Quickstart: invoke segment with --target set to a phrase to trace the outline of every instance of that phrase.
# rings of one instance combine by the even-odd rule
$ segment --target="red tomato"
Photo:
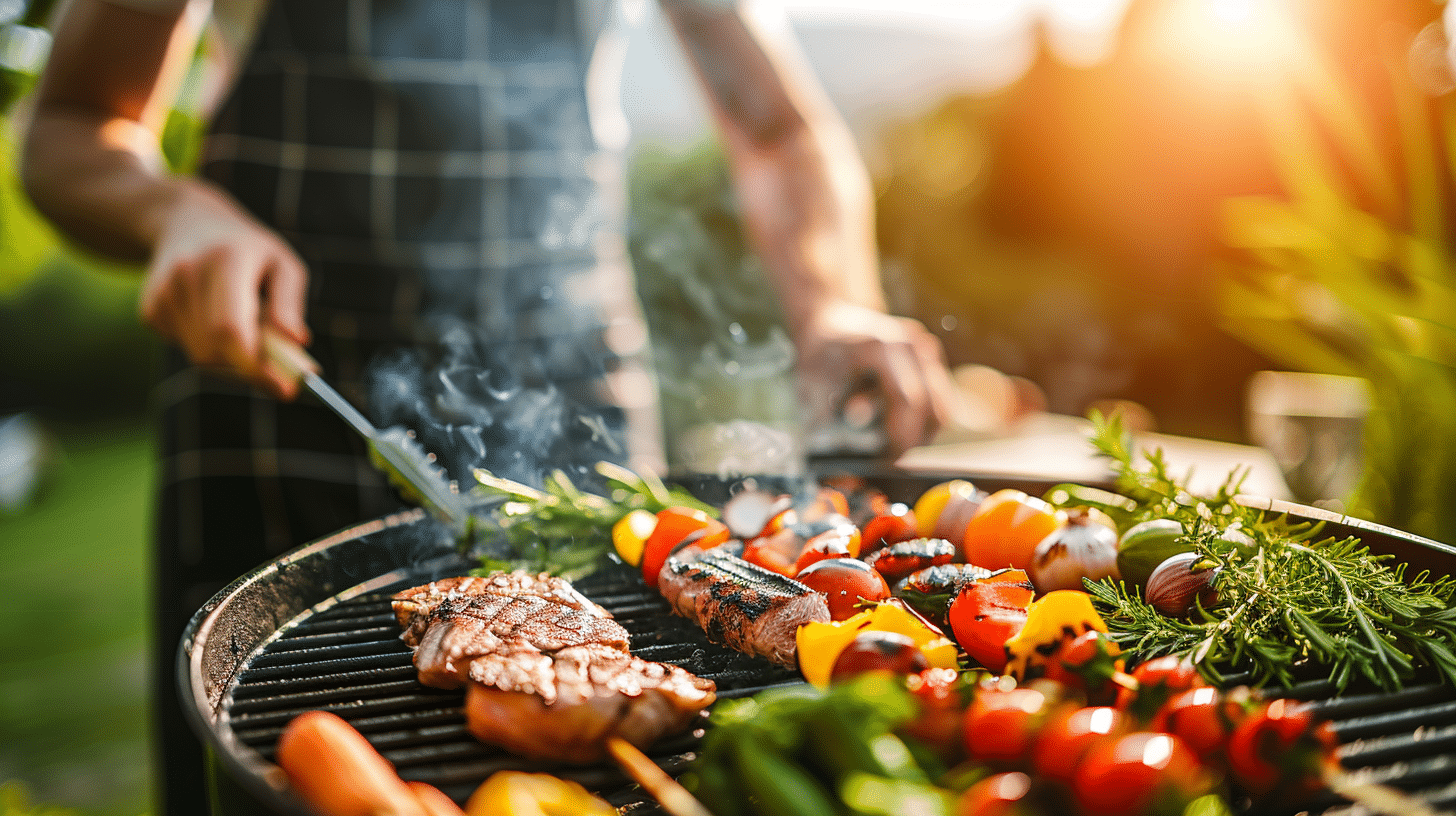
[[[839,558],[853,558],[853,550],[858,549],[857,530],[852,534],[843,528],[835,528],[817,535],[807,541],[793,566],[795,576],[812,564],[826,559]]]
[[[803,541],[792,528],[784,528],[746,542],[742,556],[744,560],[787,577],[792,577],[796,573],[795,562],[801,552]]]
[[[1042,670],[1045,678],[1084,692],[1090,702],[1099,704],[1112,702],[1116,692],[1124,688],[1117,683],[1116,678],[1126,676],[1122,671],[1122,661],[1115,656],[1117,650],[1104,633],[1090,630],[1065,643],[1045,661]]]
[[[994,570],[1008,566],[1024,570],[1030,569],[1036,547],[1042,540],[1066,523],[1066,513],[1042,500],[1015,489],[1003,489],[992,494],[981,502],[964,529],[960,548],[966,562]]]
[[[863,526],[861,556],[887,546],[917,537],[914,512],[904,503],[896,503],[888,506],[883,513],[878,514],[868,520]]]
[[[906,678],[906,686],[920,704],[915,718],[903,726],[905,733],[930,747],[949,765],[954,765],[959,759],[958,753],[961,749],[964,711],[966,707],[965,698],[969,688],[957,670],[946,668],[931,668]]]
[[[1185,804],[1210,789],[1211,782],[1191,751],[1176,736],[1147,732],[1135,732],[1093,746],[1075,773],[1073,784],[1073,795],[1087,816],[1122,816],[1145,813],[1155,804],[1160,812],[1179,813]]]
[[[867,671],[889,671],[896,674],[915,675],[930,668],[924,654],[909,636],[894,632],[875,630],[871,630],[860,633],[840,652],[831,670],[831,682],[837,682]]]
[[[1003,673],[1008,661],[1005,642],[1018,633],[1025,624],[1028,609],[1034,597],[1034,590],[1022,572],[1019,580],[1009,580],[1004,573],[997,580],[972,583],[962,588],[950,605],[948,616],[955,640],[967,654],[994,673]]]
[[[1251,713],[1233,730],[1228,743],[1228,765],[1235,781],[1257,798],[1275,793],[1286,799],[1297,799],[1321,788],[1324,771],[1335,764],[1334,752],[1337,741],[1329,723],[1316,721],[1311,710],[1281,698],[1272,702],[1262,711]]]
[[[833,620],[844,620],[861,611],[858,607],[861,601],[879,601],[890,597],[890,590],[883,577],[871,567],[863,562],[852,558],[831,558],[811,564],[796,576],[796,580],[827,596],[829,611]]]
[[[1187,690],[1208,685],[1190,661],[1173,655],[1166,655],[1141,663],[1132,670],[1131,677],[1136,683],[1136,690],[1124,687],[1119,689],[1116,702],[1117,707],[1130,712],[1138,719],[1145,722],[1151,720],[1162,705],[1173,696]]]
[[[1029,688],[1016,688],[1008,691],[995,691],[983,690],[977,693],[967,710],[964,721],[964,739],[967,756],[972,760],[1003,768],[1021,766],[1027,758],[1035,736],[1050,712],[1046,695],[1040,691]]]
[[[1007,772],[994,775],[981,780],[963,792],[956,802],[956,816],[1022,816],[1036,813],[1041,810],[1026,801],[1033,792],[1031,779],[1022,772]]]
[[[1174,696],[1160,709],[1151,726],[1152,730],[1173,734],[1180,737],[1206,765],[1222,766],[1230,735],[1247,716],[1247,707],[1240,700],[1212,687],[1199,687],[1182,692]]]
[[[716,546],[728,540],[729,532],[726,526],[703,511],[684,507],[669,507],[657,513],[657,524],[645,543],[641,565],[644,580],[650,587],[657,588],[659,572],[671,553],[691,535],[698,533],[693,542],[705,548]]]
[[[938,565],[952,563],[956,554],[955,545],[945,539],[933,538],[912,538],[875,551],[867,560],[889,581],[897,581],[917,571]]]
[[[1032,767],[1038,775],[1070,786],[1084,756],[1098,743],[1118,737],[1131,730],[1131,721],[1125,714],[1112,707],[1093,707],[1068,708],[1052,716],[1037,737],[1031,751]]]

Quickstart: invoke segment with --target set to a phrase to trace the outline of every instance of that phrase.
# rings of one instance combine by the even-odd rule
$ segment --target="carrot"
[[[395,772],[393,765],[373,748],[366,738],[339,716],[324,711],[310,711],[296,717],[285,728],[277,744],[276,761],[285,772],[298,795],[323,816],[433,816]]]
[[[426,783],[417,781],[409,781],[405,783],[423,808],[427,816],[465,816],[464,812],[456,802],[435,787]]]

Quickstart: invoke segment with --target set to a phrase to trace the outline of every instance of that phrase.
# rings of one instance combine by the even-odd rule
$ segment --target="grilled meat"
[[[580,595],[564,580],[516,572],[482,579],[447,579],[395,594],[393,611],[404,630],[402,638],[412,645],[421,683],[446,689],[467,685],[467,722],[476,737],[532,758],[588,762],[602,757],[607,736],[619,736],[644,748],[663,735],[685,728],[714,698],[715,685],[674,666],[644,661],[628,653],[628,634],[605,610]]]
[[[582,595],[567,580],[545,574],[534,575],[520,571],[481,577],[472,576],[447,578],[397,593],[393,598],[393,606],[398,622],[405,630],[404,640],[411,646],[416,645],[428,622],[430,613],[442,602],[449,599],[490,595],[512,598],[535,596],[604,618],[611,617],[606,611]]]
[[[796,632],[799,626],[811,621],[827,622],[831,619],[824,596],[797,581],[759,567],[725,551],[687,547],[666,561],[659,578],[659,589],[676,612],[695,621],[712,641],[746,653],[759,655],[781,665],[792,667],[796,665]]]
[[[501,595],[486,594],[448,598],[438,603],[430,612],[415,645],[414,659],[421,683],[441,688],[457,688],[467,677],[471,661],[480,656],[499,651],[507,645],[524,644],[536,650],[548,652],[571,646],[600,642],[625,652],[629,634],[614,620],[531,595],[514,598]],[[416,631],[412,624],[406,635]]]
[[[645,748],[664,735],[683,730],[716,697],[714,684],[674,666],[646,661],[599,643],[564,648],[548,656],[535,653],[520,655],[505,650],[475,660],[465,702],[468,728],[478,738],[532,759],[554,759],[572,762],[593,762],[605,756],[605,740],[614,735]]]

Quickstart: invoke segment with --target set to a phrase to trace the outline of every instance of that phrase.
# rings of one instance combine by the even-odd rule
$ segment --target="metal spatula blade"
[[[365,439],[370,447],[374,464],[409,499],[414,501],[455,532],[461,535],[467,530],[471,517],[465,501],[445,472],[406,429],[396,426],[381,430],[377,428],[359,411],[319,375],[320,366],[300,345],[273,330],[264,328],[263,342],[266,355],[285,375],[294,377]]]

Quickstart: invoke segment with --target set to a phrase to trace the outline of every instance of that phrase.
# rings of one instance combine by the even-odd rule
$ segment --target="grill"
[[[307,814],[271,760],[274,745],[286,722],[304,711],[323,707],[344,717],[369,738],[406,779],[429,782],[460,802],[490,773],[503,769],[543,770],[579,781],[619,805],[641,800],[641,793],[611,765],[576,766],[526,761],[477,742],[465,728],[462,691],[441,691],[420,685],[387,600],[393,591],[468,570],[470,565],[420,512],[409,512],[369,522],[304,547],[239,579],[196,614],[179,655],[179,678],[193,725],[217,757],[223,790],[241,788],[239,812],[256,812],[259,804],[279,814]],[[1456,810],[1456,690],[1434,683],[1412,686],[1398,693],[1354,690],[1336,699],[1329,683],[1313,679],[1285,691],[1288,696],[1311,702],[1335,724],[1342,763],[1370,780],[1403,788],[1438,810]],[[666,603],[628,568],[610,567],[576,583],[577,589],[609,610],[630,633],[634,653],[646,659],[678,664],[717,683],[720,697],[730,698],[797,681],[797,673],[710,644],[697,626],[670,614]],[[1263,500],[1267,509],[1326,523],[1329,534],[1358,534],[1375,552],[1385,552],[1439,574],[1456,572],[1456,549],[1380,526],[1344,519],[1314,508]],[[648,754],[671,773],[684,769],[697,737],[687,734],[656,745]],[[889,475],[875,481],[894,499],[912,498],[939,478]],[[1310,804],[1311,812],[1344,813],[1346,804],[1332,796]]]

